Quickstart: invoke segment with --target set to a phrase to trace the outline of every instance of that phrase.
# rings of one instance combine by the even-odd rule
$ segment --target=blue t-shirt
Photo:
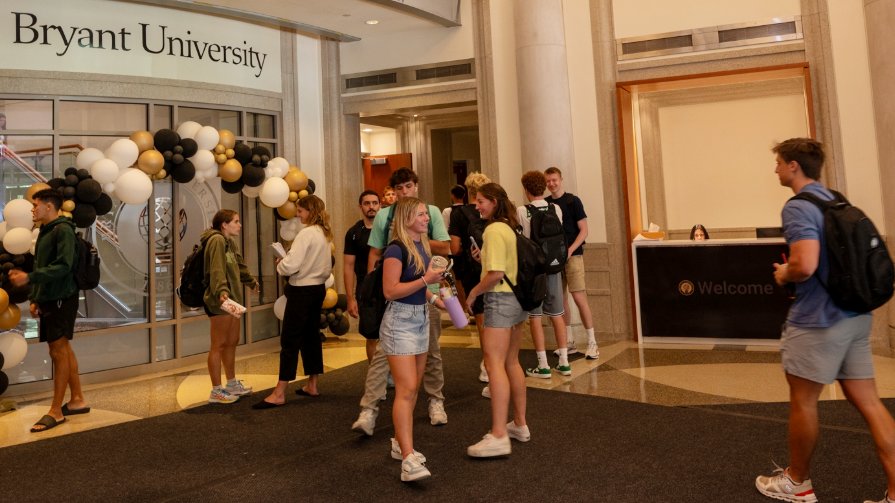
[[[858,314],[843,310],[834,303],[821,282],[827,280],[829,268],[825,239],[823,234],[824,220],[821,210],[810,201],[802,200],[791,200],[786,203],[782,211],[783,234],[789,245],[802,240],[816,240],[820,242],[820,256],[816,273],[803,282],[795,284],[796,297],[788,313],[787,322],[795,326],[809,328],[825,328],[833,325],[843,319]],[[800,192],[809,192],[825,200],[833,199],[832,195],[820,182],[813,182],[803,188]]]
[[[403,251],[400,246],[393,244],[389,244],[386,248],[383,255],[384,259],[393,258],[401,261],[403,265],[406,261],[406,266],[402,266],[402,272],[400,278],[400,282],[408,282],[417,280],[419,284],[419,289],[413,293],[403,298],[396,299],[396,301],[407,304],[416,305],[421,305],[426,303],[426,290],[422,282],[418,280],[423,274],[418,272],[414,262],[409,258],[405,259]],[[414,242],[416,248],[423,260],[423,271],[427,270],[431,258],[426,253],[421,242]]]

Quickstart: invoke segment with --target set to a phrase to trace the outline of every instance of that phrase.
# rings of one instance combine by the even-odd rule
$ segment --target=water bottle
[[[454,295],[452,289],[449,287],[442,287],[440,290],[443,302],[450,317],[451,321],[456,328],[461,329],[468,325],[468,319],[464,310],[459,301],[458,297]]]

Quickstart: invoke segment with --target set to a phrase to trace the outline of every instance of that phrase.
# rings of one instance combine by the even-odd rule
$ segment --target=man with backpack
[[[546,200],[558,206],[565,217],[563,222],[567,251],[567,260],[563,274],[564,292],[567,288],[575,303],[588,338],[587,348],[585,353],[586,359],[597,359],[599,355],[591,311],[587,299],[583,253],[583,246],[588,233],[587,216],[580,198],[563,190],[562,172],[557,167],[550,167],[545,172],[547,187],[551,194]],[[571,314],[569,308],[568,296],[564,295],[564,317],[568,338],[568,355],[578,352],[571,326]]]
[[[343,262],[343,277],[347,301],[347,313],[357,319],[359,315],[357,300],[357,293],[366,275],[368,268],[369,247],[368,241],[374,219],[380,208],[380,199],[375,190],[364,190],[359,197],[359,206],[362,217],[346,233],[344,241]],[[368,362],[372,359],[378,341],[378,337],[366,339],[366,351]]]
[[[874,378],[871,349],[869,343],[872,315],[843,309],[828,289],[832,280],[829,241],[837,238],[829,232],[829,215],[812,202],[803,198],[802,194],[811,194],[824,201],[834,200],[834,194],[818,181],[825,156],[822,144],[812,139],[793,138],[776,145],[772,150],[776,155],[776,173],[782,186],[790,188],[797,195],[785,204],[782,213],[784,236],[790,248],[789,258],[781,264],[774,263],[774,279],[780,286],[795,284],[795,299],[788,313],[781,337],[781,360],[790,389],[789,443],[790,465],[771,476],[758,476],[754,484],[762,494],[776,499],[809,502],[817,501],[809,475],[810,462],[819,434],[818,397],[826,385],[838,380],[848,401],[857,408],[868,424],[888,481],[887,494],[880,503],[895,502],[895,421],[879,399]]]
[[[431,425],[447,424],[447,415],[444,409],[444,396],[442,391],[444,384],[443,364],[440,351],[439,338],[441,333],[440,314],[437,308],[430,306],[429,349],[423,381],[423,388],[429,396],[429,415]],[[381,348],[377,347],[368,368],[365,384],[365,392],[360,402],[361,411],[351,430],[354,430],[372,437],[378,415],[378,403],[386,394],[387,379],[389,368],[387,359]],[[380,210],[374,220],[368,243],[370,247],[368,262],[368,273],[372,272],[384,250],[393,238],[392,223],[394,216],[394,204],[388,208]],[[432,254],[446,256],[450,253],[449,238],[438,207],[428,205],[430,219],[428,233]],[[404,197],[417,197],[418,187],[418,178],[415,172],[407,168],[401,168],[391,173],[390,186],[394,188],[398,200]],[[437,284],[429,288],[437,288]]]
[[[547,283],[547,296],[541,308],[537,308],[529,312],[530,329],[538,361],[537,368],[527,368],[525,372],[528,377],[547,379],[552,378],[552,372],[546,356],[544,329],[541,321],[544,313],[549,317],[554,330],[559,360],[555,370],[563,376],[571,376],[571,368],[568,361],[566,328],[564,320],[562,273],[567,258],[562,211],[557,205],[547,202],[543,195],[546,189],[546,177],[541,171],[528,171],[521,178],[524,193],[529,204],[517,207],[517,217],[524,235],[539,245],[545,254],[548,268]]]
[[[32,211],[34,223],[41,225],[35,248],[34,270],[30,273],[12,269],[7,276],[14,286],[32,285],[30,311],[33,317],[39,317],[39,341],[47,342],[53,367],[54,387],[53,397],[49,411],[30,429],[32,433],[43,432],[65,422],[66,416],[86,413],[91,410],[86,404],[80,384],[77,358],[69,342],[73,337],[79,302],[78,291],[74,275],[74,269],[77,258],[77,245],[74,222],[60,214],[63,198],[53,189],[44,189],[32,195],[33,207]],[[63,405],[66,388],[70,388],[71,394],[69,402]]]

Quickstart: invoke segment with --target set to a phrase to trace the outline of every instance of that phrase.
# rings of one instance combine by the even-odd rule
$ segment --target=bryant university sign
[[[280,31],[263,26],[178,10],[124,2],[104,0],[0,0],[2,21],[0,56],[8,69],[78,72],[162,78],[221,84],[281,93],[280,48]]]

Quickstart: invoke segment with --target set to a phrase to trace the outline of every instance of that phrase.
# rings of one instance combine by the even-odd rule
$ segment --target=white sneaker
[[[233,403],[239,400],[239,396],[231,395],[226,389],[220,388],[222,389],[212,389],[209,396],[208,403],[213,404],[228,404]]]
[[[395,437],[390,438],[391,444],[390,454],[393,459],[401,461],[403,459],[401,451],[400,446]],[[415,456],[418,461],[422,464],[426,463],[427,460],[423,454],[415,450],[414,449],[411,456]]]
[[[352,424],[352,430],[363,433],[368,436],[372,436],[374,432],[375,424],[378,414],[378,410],[367,408],[363,408],[359,415],[357,420]]]
[[[405,459],[403,459],[401,467],[401,481],[406,482],[415,481],[427,478],[431,476],[430,472],[414,455],[410,455]]]
[[[596,342],[589,342],[587,348],[585,355],[586,359],[591,360],[599,358],[600,353]]]
[[[486,369],[483,362],[481,362],[480,365],[480,373],[479,378],[480,382],[487,383],[489,382],[489,377]]]
[[[511,454],[511,444],[509,435],[502,438],[494,437],[491,433],[487,433],[479,442],[468,447],[467,452],[469,456],[478,458],[502,456]]]
[[[865,500],[864,503],[895,503],[892,499],[889,499],[887,493],[882,500],[877,501]]]
[[[491,386],[487,385],[482,389],[481,395],[485,398],[490,399],[491,397],[490,387]]]
[[[529,428],[527,425],[521,426],[516,426],[515,421],[510,421],[506,426],[508,435],[510,438],[521,442],[526,442],[530,441],[531,437]]]
[[[434,398],[429,400],[429,411],[430,423],[434,426],[447,424],[448,418],[444,407],[443,400],[435,399]]]
[[[245,384],[240,380],[236,380],[233,385],[228,384],[225,389],[228,393],[235,396],[239,396],[248,395],[252,393],[252,387],[243,385]]]
[[[579,352],[579,351],[575,342],[573,339],[569,339],[567,343],[567,355],[571,355]],[[559,349],[555,349],[553,353],[555,357],[559,357],[560,355]]]
[[[776,499],[791,502],[795,502],[814,503],[818,501],[809,478],[800,483],[795,483],[789,476],[784,469],[780,468],[775,470],[775,475],[767,476],[758,476],[755,482],[756,488],[764,495]]]

